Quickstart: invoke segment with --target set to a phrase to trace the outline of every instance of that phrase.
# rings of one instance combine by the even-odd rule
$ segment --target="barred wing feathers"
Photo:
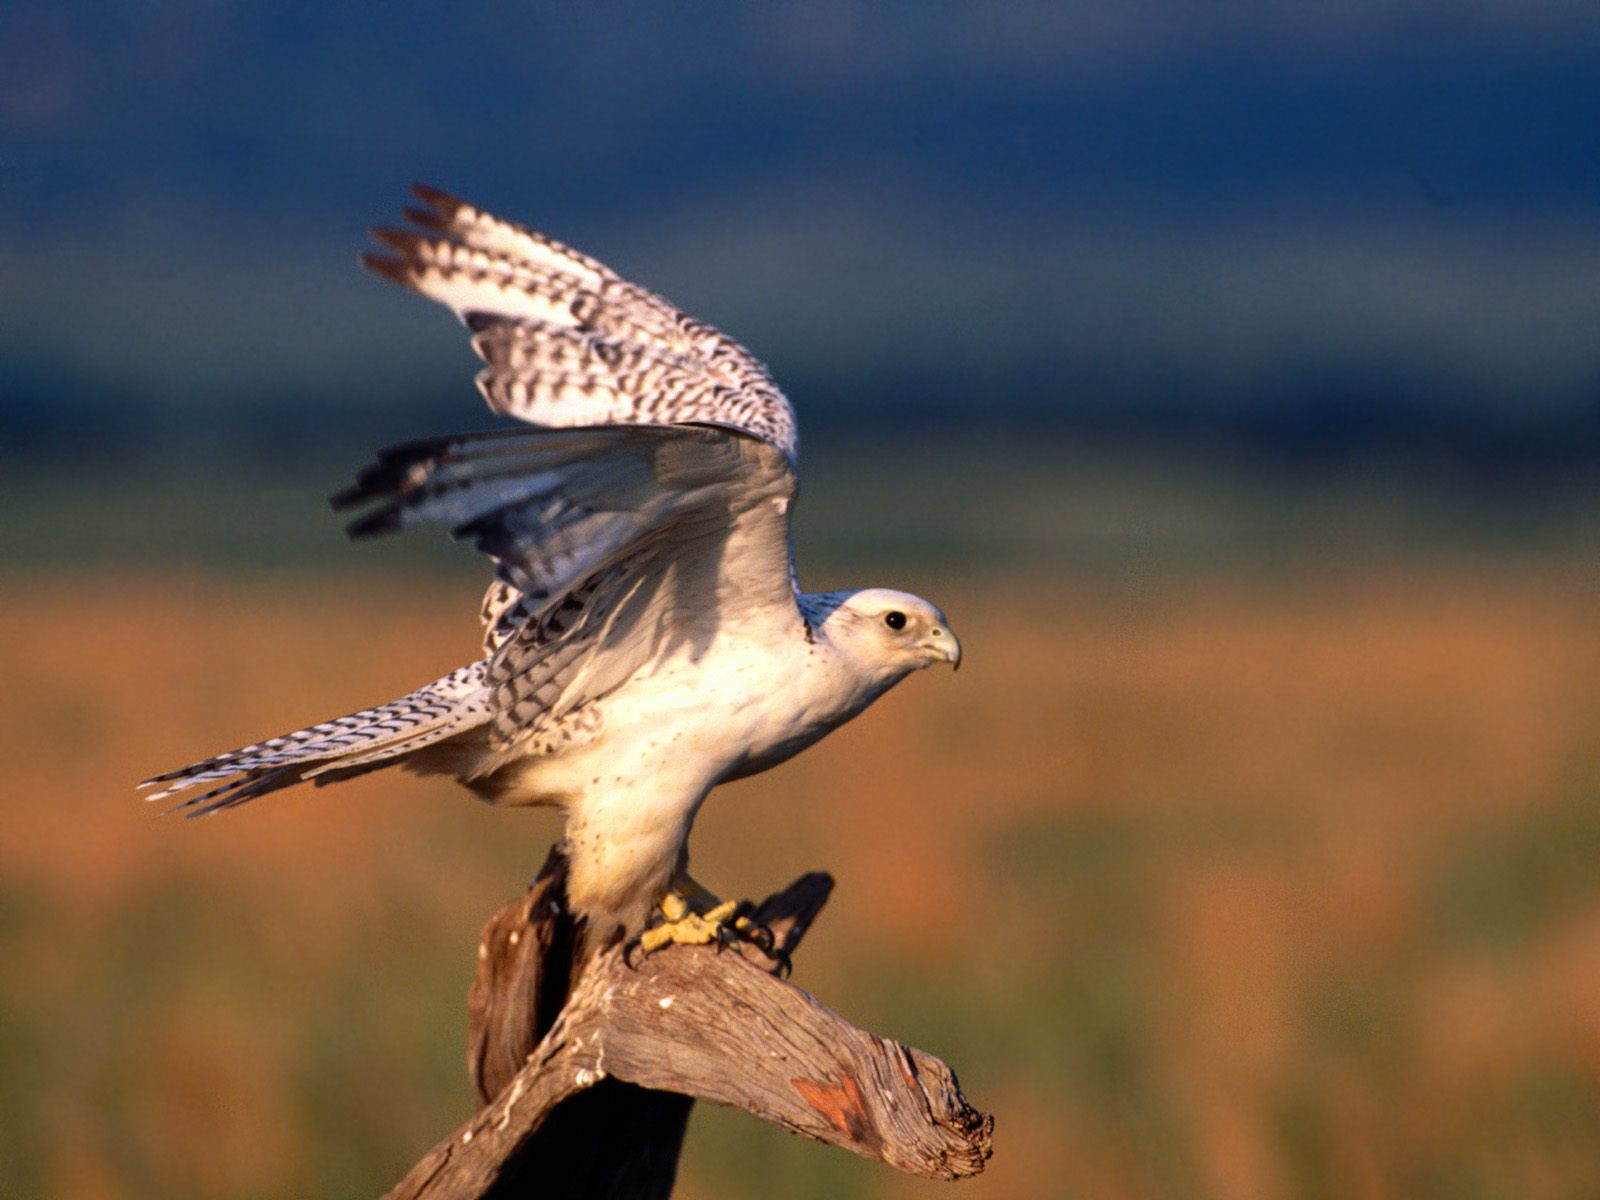
[[[406,211],[415,229],[377,229],[373,236],[389,253],[362,256],[368,268],[451,308],[474,332],[473,346],[486,365],[477,380],[492,410],[543,426],[622,424],[711,424],[738,430],[775,446],[793,461],[799,448],[793,409],[763,365],[738,343],[587,256],[524,227],[496,218],[437,190],[418,186],[413,191],[428,207]]]

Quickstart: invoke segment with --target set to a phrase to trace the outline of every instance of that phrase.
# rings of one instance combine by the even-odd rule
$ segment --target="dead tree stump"
[[[598,955],[572,983],[575,924],[564,903],[565,862],[557,848],[526,895],[501,909],[483,928],[477,975],[469,994],[469,1068],[482,1105],[477,1114],[431,1150],[388,1195],[390,1200],[459,1200],[529,1194],[565,1198],[666,1198],[671,1192],[687,1120],[695,1097],[742,1108],[770,1123],[925,1177],[951,1180],[979,1173],[989,1155],[993,1118],[968,1106],[949,1067],[931,1055],[857,1029],[777,974],[831,893],[831,877],[809,873],[763,903],[754,915],[774,932],[777,956],[675,945],[628,963],[616,945]]]

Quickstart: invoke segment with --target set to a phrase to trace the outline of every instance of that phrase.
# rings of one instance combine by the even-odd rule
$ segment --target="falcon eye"
[[[891,611],[885,615],[884,619],[885,623],[890,629],[898,631],[904,628],[907,622],[905,614],[899,611]]]

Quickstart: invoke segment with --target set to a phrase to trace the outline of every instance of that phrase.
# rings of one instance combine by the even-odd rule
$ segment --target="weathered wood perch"
[[[968,1106],[949,1067],[930,1055],[856,1028],[777,974],[832,891],[829,876],[810,873],[768,900],[753,914],[774,931],[777,957],[677,945],[626,963],[620,946],[601,953],[569,989],[574,924],[563,903],[565,864],[556,850],[526,896],[504,907],[485,925],[470,1003],[469,1067],[483,1104],[477,1114],[431,1150],[390,1193],[389,1199],[459,1200],[535,1192],[542,1197],[665,1197],[669,1195],[693,1098],[740,1107],[775,1125],[929,1178],[953,1180],[980,1172],[989,1154],[993,1118]]]

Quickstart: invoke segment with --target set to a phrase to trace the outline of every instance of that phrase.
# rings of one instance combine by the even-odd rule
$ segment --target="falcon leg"
[[[677,876],[659,903],[660,921],[642,934],[638,940],[639,948],[647,954],[673,943],[697,945],[713,944],[720,948],[746,940],[769,955],[776,954],[771,931],[746,916],[751,903],[743,900],[723,901],[686,874]]]

